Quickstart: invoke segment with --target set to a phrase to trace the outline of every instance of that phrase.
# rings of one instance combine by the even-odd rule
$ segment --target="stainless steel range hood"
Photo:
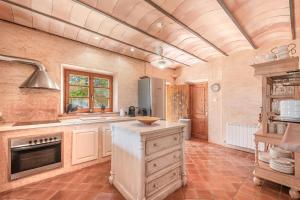
[[[11,56],[3,55],[0,54],[0,61],[14,62],[32,65],[38,68],[32,73],[32,75],[19,87],[22,88],[26,88],[41,89],[60,90],[60,89],[56,83],[51,79],[42,63],[36,60],[29,59],[16,57]]]

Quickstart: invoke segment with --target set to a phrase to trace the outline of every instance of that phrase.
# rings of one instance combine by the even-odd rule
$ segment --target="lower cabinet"
[[[73,131],[72,144],[72,165],[81,163],[93,160],[96,160],[98,157],[98,142],[99,140],[98,135],[99,129],[97,128],[91,128],[93,129],[89,129],[75,130]]]
[[[108,156],[112,155],[111,154],[111,147],[112,143],[111,136],[112,138],[111,134],[112,136],[111,131],[111,129],[107,127],[108,128],[103,128],[102,131],[102,155],[103,157]]]

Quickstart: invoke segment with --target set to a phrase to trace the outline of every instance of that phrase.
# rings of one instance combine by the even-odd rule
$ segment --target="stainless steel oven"
[[[14,180],[23,177],[42,172],[61,167],[62,165],[61,153],[62,145],[62,133],[56,133],[47,135],[31,137],[23,137],[10,139],[10,180]]]

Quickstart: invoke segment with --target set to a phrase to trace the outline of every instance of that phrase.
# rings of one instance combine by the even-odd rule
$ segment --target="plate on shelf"
[[[292,154],[290,151],[287,151],[278,147],[273,147],[271,148],[270,149],[270,154],[271,158],[291,158]]]
[[[275,159],[271,159],[270,162],[269,166],[270,166],[271,169],[284,173],[288,174],[292,174],[294,173],[294,169],[295,169],[294,165],[288,165],[278,164]]]
[[[294,170],[287,170],[275,167],[276,166],[270,165],[270,168],[276,171],[287,174],[294,174]]]
[[[276,163],[275,164],[287,166],[293,166],[293,163],[295,163],[295,160],[288,158],[278,158],[276,159],[272,159],[272,162]]]

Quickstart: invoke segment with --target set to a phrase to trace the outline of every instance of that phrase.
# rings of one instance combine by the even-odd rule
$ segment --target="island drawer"
[[[152,174],[176,163],[180,161],[181,157],[181,153],[178,149],[178,151],[173,152],[163,156],[157,158],[146,163],[146,174],[147,176]]]
[[[174,169],[170,171],[164,175],[146,184],[146,196],[150,196],[156,192],[157,191],[168,185],[173,182],[179,179],[180,179],[180,167],[175,169]]]
[[[149,154],[155,153],[160,151],[174,146],[179,145],[181,140],[180,137],[180,133],[176,133],[176,134],[169,135],[167,136],[154,139],[153,139],[146,141],[146,155],[151,155]]]

